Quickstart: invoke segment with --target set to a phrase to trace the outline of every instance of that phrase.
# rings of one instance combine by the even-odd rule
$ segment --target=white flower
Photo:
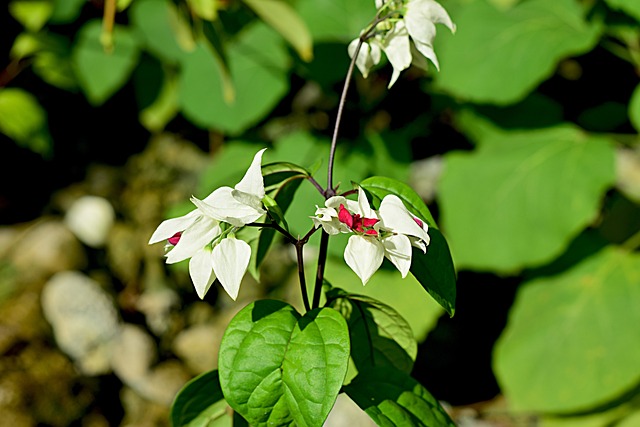
[[[358,202],[349,200],[342,196],[331,197],[325,203],[326,208],[317,208],[316,216],[312,218],[316,227],[322,226],[327,234],[354,233],[349,239],[344,255],[345,262],[358,275],[364,286],[381,265],[384,257],[388,258],[400,272],[403,278],[409,273],[412,257],[412,245],[426,251],[426,247],[429,243],[428,228],[427,224],[411,214],[396,195],[388,195],[383,198],[379,212],[372,210],[363,188],[358,188]]]
[[[401,72],[412,64],[426,70],[427,64],[424,58],[428,58],[439,71],[439,64],[433,46],[436,30],[435,24],[443,24],[455,33],[456,27],[444,8],[434,0],[414,0],[385,2],[381,0],[375,0],[376,8],[386,8],[382,15],[390,15],[385,21],[378,23],[371,36],[364,42],[356,60],[356,64],[366,79],[371,68],[379,63],[381,48],[394,69],[389,85],[389,89],[397,80]],[[350,43],[348,48],[349,56],[353,58],[358,42],[358,38]]]
[[[234,238],[234,231],[248,223],[253,222],[265,213],[261,201],[265,193],[260,164],[264,148],[256,154],[251,165],[241,181],[233,189],[229,187],[221,187],[202,200],[192,197],[191,201],[196,205],[196,209],[183,216],[163,221],[150,238],[149,244],[167,240],[169,251],[166,255],[166,262],[170,264],[179,262],[189,258],[189,272],[198,296],[202,299],[216,278],[234,301],[238,294],[240,284],[248,266],[251,253],[250,246],[245,242]]]
[[[205,214],[220,221],[226,222],[237,227],[241,227],[256,220],[266,213],[262,206],[262,200],[265,196],[265,192],[263,180],[261,172],[261,164],[262,154],[267,149],[261,149],[254,157],[252,163],[242,179],[233,189],[225,186],[217,189],[204,200],[200,200],[194,197],[191,198],[192,202]]]

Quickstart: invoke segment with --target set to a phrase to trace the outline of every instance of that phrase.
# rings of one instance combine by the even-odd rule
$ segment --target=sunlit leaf
[[[439,205],[441,209],[441,221],[447,233],[457,267],[512,272],[526,267],[539,265],[552,259],[563,251],[574,236],[596,218],[604,192],[614,183],[614,152],[610,141],[601,137],[591,136],[572,126],[559,126],[535,131],[494,134],[481,141],[479,148],[472,153],[452,153],[447,156],[439,191]]]
[[[234,134],[241,132],[264,117],[284,94],[289,86],[286,72],[289,62],[289,58],[279,36],[263,24],[255,24],[241,33],[236,40],[228,46],[228,61],[236,93],[233,102],[226,100],[220,64],[213,51],[201,43],[195,51],[183,59],[183,71],[181,75],[180,90],[182,111],[188,118],[201,127],[212,128]]]
[[[187,54],[194,49],[193,41],[185,43],[180,35],[189,30],[185,29],[186,24],[177,12],[175,5],[167,0],[136,0],[132,5],[129,11],[133,25],[140,33],[144,40],[146,49],[162,60],[171,63],[177,63]]]
[[[311,36],[306,24],[298,15],[288,2],[281,0],[243,0],[262,20],[268,24],[292,45],[303,60],[310,61],[313,57],[313,44]]]
[[[636,362],[640,350],[640,328],[632,326],[640,324],[640,288],[638,282],[640,275],[640,256],[610,246],[560,275],[537,279],[523,286],[519,291],[507,325],[495,348],[494,368],[502,389],[514,410],[553,412],[569,412],[585,410],[597,405],[602,405],[618,397],[640,383],[640,365]]]
[[[552,74],[561,59],[589,51],[599,39],[603,27],[584,21],[584,9],[575,0],[538,0],[524,1],[506,10],[500,10],[483,0],[478,0],[456,9],[456,14],[451,18],[456,22],[458,30],[454,36],[440,30],[436,39],[436,50],[440,63],[440,71],[436,76],[437,86],[456,96],[479,103],[507,104],[520,100],[541,82]]]
[[[187,0],[188,5],[195,15],[201,18],[209,21],[213,21],[217,19],[218,13],[218,6],[219,0]]]
[[[365,27],[375,16],[376,12],[374,0],[301,0],[297,2],[296,7],[300,15],[307,24],[315,41],[336,41],[347,42],[356,38]],[[348,56],[345,47],[344,54]]]
[[[35,32],[39,31],[49,19],[53,10],[53,6],[50,1],[40,0],[15,0],[8,4],[9,11],[13,17],[25,27],[28,31]]]
[[[51,139],[48,132],[47,113],[40,105],[37,99],[31,94],[21,89],[15,88],[5,88],[0,90],[0,132],[12,139],[18,144],[46,157],[51,154]]]
[[[349,351],[349,336],[346,323],[338,312],[329,308],[314,309],[302,317],[289,305],[283,302],[271,300],[260,300],[244,308],[231,321],[222,339],[219,360],[220,381],[224,395],[229,404],[253,426],[279,425],[322,426],[337,397],[346,373]]]
[[[138,61],[139,53],[138,42],[132,31],[126,27],[116,25],[114,29],[114,49],[110,52],[106,52],[100,41],[100,36],[102,32],[102,25],[100,21],[94,20],[86,23],[80,31],[72,58],[79,81],[89,101],[96,106],[103,103],[125,84]]]

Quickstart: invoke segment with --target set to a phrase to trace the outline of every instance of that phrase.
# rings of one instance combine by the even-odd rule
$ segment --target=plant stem
[[[316,276],[316,278],[313,296],[312,308],[316,308],[319,307],[320,298],[324,277],[324,273],[326,262],[327,255],[329,234],[328,234],[323,230],[322,232],[320,246]]]
[[[357,58],[360,50],[365,39],[361,36],[359,39],[356,49],[349,65],[338,107],[337,115],[333,133],[329,157],[328,168],[327,188],[325,192],[325,197],[328,198],[335,195],[335,191],[333,187],[333,168],[338,134],[345,103],[346,103],[346,97]]]
[[[311,176],[309,176],[305,178],[324,196],[325,194],[325,189]]]
[[[311,310],[309,303],[309,298],[306,283],[304,268],[303,251],[304,243],[301,239],[295,243],[299,280],[304,307],[307,312]]]
[[[260,223],[255,222],[247,224],[245,226],[254,227],[272,228],[284,235],[290,242],[294,244],[298,242],[298,239],[297,239],[286,230],[278,225],[278,224],[274,222],[270,223]]]

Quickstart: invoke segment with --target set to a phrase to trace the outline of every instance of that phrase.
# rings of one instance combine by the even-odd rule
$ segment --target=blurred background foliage
[[[0,202],[0,407],[4,425],[166,425],[171,397],[187,379],[216,366],[217,343],[231,315],[255,297],[277,297],[298,303],[292,253],[277,242],[263,267],[246,278],[237,304],[213,290],[203,303],[197,300],[184,266],[168,269],[161,263],[162,248],[145,245],[159,221],[188,209],[188,195],[206,196],[214,187],[236,183],[258,147],[269,146],[264,161],[290,161],[312,169],[320,183],[326,182],[328,143],[348,62],[346,46],[375,14],[372,0],[10,0],[1,14],[0,147],[2,160]],[[440,27],[435,45],[442,69],[426,74],[411,67],[388,92],[390,66],[384,63],[366,80],[357,75],[346,104],[334,179],[344,189],[371,175],[385,175],[410,183],[430,206],[451,246],[459,277],[456,316],[448,318],[415,281],[383,268],[364,289],[341,260],[345,239],[333,238],[327,275],[334,285],[375,296],[405,315],[421,343],[414,374],[437,398],[447,403],[459,425],[634,426],[640,423],[640,166],[640,2],[633,0],[444,0],[446,8],[459,29],[454,36]],[[100,196],[114,208],[103,241],[83,240],[69,213],[82,196]],[[315,205],[323,202],[316,189],[303,183],[287,213],[294,234],[306,234]],[[80,219],[91,225],[96,213]]]

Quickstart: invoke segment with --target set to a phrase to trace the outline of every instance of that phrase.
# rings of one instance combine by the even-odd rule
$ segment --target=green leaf
[[[147,129],[152,132],[158,132],[164,129],[168,122],[175,117],[178,112],[178,84],[176,75],[166,73],[159,94],[152,104],[141,110],[139,115],[140,123]]]
[[[190,31],[184,21],[179,15],[174,4],[167,0],[136,0],[131,7],[129,12],[133,25],[145,41],[145,48],[155,56],[171,64],[178,63],[182,58],[195,49],[195,45],[192,39],[184,36],[185,33]]]
[[[636,20],[640,20],[640,0],[606,0],[606,2],[611,8],[620,10],[635,18]]]
[[[244,3],[252,9],[264,22],[268,24],[282,36],[286,41],[292,45],[300,57],[305,61],[310,61],[313,57],[313,42],[309,31],[305,23],[291,6],[285,0],[244,0]]]
[[[391,366],[407,373],[411,372],[417,353],[417,344],[410,326],[404,318],[391,307],[381,302],[363,295],[351,294],[335,287],[327,293],[327,305],[337,310],[346,319],[349,330],[351,345],[351,356],[358,370],[383,366]]]
[[[574,412],[605,404],[636,386],[640,381],[640,366],[637,362],[640,351],[640,288],[637,281],[640,276],[640,256],[610,247],[590,257],[561,275],[541,278],[524,285],[519,289],[515,303],[510,312],[508,324],[496,345],[494,353],[494,369],[502,389],[514,410],[540,412]]]
[[[349,357],[349,335],[346,323],[338,312],[329,308],[314,309],[302,317],[289,305],[283,302],[270,300],[260,300],[245,307],[231,321],[222,339],[219,360],[220,381],[226,401],[253,426],[280,425],[321,426],[333,406],[345,376]]]
[[[221,401],[224,403],[222,391],[220,387],[218,371],[214,370],[202,374],[191,380],[178,392],[171,407],[171,421],[173,427],[179,427],[187,425],[200,425],[204,426],[208,424],[191,423],[195,420],[204,412],[210,417],[212,413],[219,411],[219,405],[215,405]],[[217,411],[211,411],[214,407]],[[222,408],[224,412],[224,405]]]
[[[413,249],[411,272],[432,297],[452,316],[455,311],[456,289],[456,272],[448,245],[446,240],[438,228],[429,210],[418,194],[407,185],[399,181],[384,177],[370,177],[359,183],[363,188],[379,199],[389,194],[395,194],[401,199],[409,211],[420,218],[426,221],[429,226],[429,233],[431,240],[426,255],[417,249]]]
[[[187,0],[189,7],[194,14],[199,17],[205,20],[212,21],[216,20],[218,16],[218,10],[219,0]]]
[[[334,41],[347,42],[356,38],[369,22],[374,19],[376,12],[374,2],[369,0],[299,0],[296,5],[298,11],[303,19],[307,24],[315,42]],[[348,57],[346,47],[343,54]]]
[[[47,113],[40,105],[35,97],[31,94],[21,89],[15,88],[5,88],[0,90],[0,132],[6,135],[13,140],[19,145],[40,154],[44,157],[50,156],[52,149],[50,136],[48,130]]]
[[[629,103],[628,112],[629,118],[636,130],[640,131],[640,84],[634,90],[631,96]]]
[[[50,1],[38,0],[17,0],[10,2],[8,7],[11,15],[29,31],[34,33],[40,31],[52,14],[53,6]]]
[[[56,24],[65,24],[74,21],[79,15],[83,6],[87,3],[87,0],[53,0],[53,9],[50,21]]]
[[[137,63],[139,55],[138,43],[132,31],[125,27],[117,25],[114,28],[114,47],[112,52],[106,52],[99,41],[102,30],[102,23],[98,20],[93,20],[85,24],[80,31],[73,53],[72,60],[81,86],[90,102],[95,105],[99,105],[103,103],[125,84]]]
[[[289,64],[289,57],[277,34],[263,24],[256,24],[245,30],[228,46],[228,62],[235,91],[235,99],[230,102],[225,95],[225,87],[220,60],[210,47],[200,43],[195,51],[182,60],[183,70],[181,76],[181,107],[185,116],[199,126],[207,128],[214,128],[225,132],[237,134],[261,119],[271,110],[288,89],[287,71]]]
[[[470,153],[452,153],[446,156],[445,171],[440,181],[439,200],[443,225],[446,230],[457,267],[481,270],[494,270],[507,273],[526,267],[541,265],[559,255],[582,229],[594,220],[599,211],[601,199],[607,188],[615,182],[613,146],[608,139],[591,136],[572,126],[565,125],[536,131],[495,134],[482,141],[478,150]]]
[[[586,23],[583,18],[584,13],[579,3],[573,0],[537,0],[525,1],[507,10],[500,10],[483,0],[478,0],[456,9],[458,13],[452,17],[458,30],[454,36],[441,30],[436,39],[436,50],[441,66],[436,78],[437,86],[461,98],[479,103],[509,104],[518,101],[554,72],[557,64],[561,59],[589,51],[598,41],[603,26]]]
[[[344,390],[354,402],[368,414],[379,426],[388,427],[403,426],[426,427],[454,427],[455,425],[437,400],[417,381],[402,371],[389,367],[384,367],[361,372]]]

